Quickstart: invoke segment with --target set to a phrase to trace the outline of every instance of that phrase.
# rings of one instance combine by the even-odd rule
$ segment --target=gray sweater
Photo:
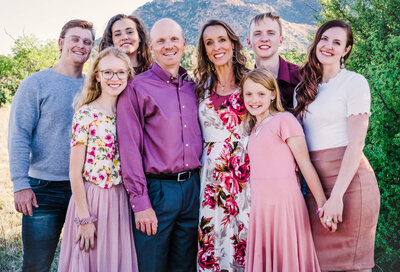
[[[74,112],[72,107],[73,97],[82,90],[84,78],[71,78],[58,73],[49,68],[27,77],[20,85],[13,99],[11,108],[8,135],[8,144],[11,178],[14,184],[14,192],[24,189],[30,188],[29,177],[52,181],[69,181],[69,165],[71,126]]]

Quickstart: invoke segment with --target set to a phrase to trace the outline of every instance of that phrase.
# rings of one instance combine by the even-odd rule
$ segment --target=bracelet
[[[95,222],[96,220],[97,222],[97,218],[95,216],[91,216],[89,217],[80,219],[79,217],[75,217],[74,220],[74,222],[78,225],[82,225]]]
[[[315,212],[317,214],[319,214],[321,212],[321,208],[317,208]]]

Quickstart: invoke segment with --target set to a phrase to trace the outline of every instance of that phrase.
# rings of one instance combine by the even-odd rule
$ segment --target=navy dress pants
[[[180,182],[172,180],[163,180],[152,178],[147,178],[148,193],[154,210],[158,220],[158,227],[156,235],[149,236],[141,231],[136,229],[134,219],[133,222],[134,236],[139,268],[139,272],[164,272],[162,271],[187,272],[196,271],[197,239],[197,235],[199,208],[199,174],[197,173],[186,181]]]
[[[22,272],[44,272],[50,270],[59,239],[60,234],[63,226],[71,194],[70,181],[49,181],[30,178],[30,184],[32,189],[35,194],[39,208],[33,207],[33,216],[27,216],[23,215],[22,222],[23,259]]]

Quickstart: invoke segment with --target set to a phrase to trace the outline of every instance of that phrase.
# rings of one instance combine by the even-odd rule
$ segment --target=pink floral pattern
[[[87,147],[86,159],[83,171],[83,177],[86,181],[90,181],[103,188],[110,188],[114,185],[122,183],[120,172],[120,160],[117,143],[116,132],[116,120],[115,116],[108,116],[97,110],[92,105],[83,105],[75,114],[73,120],[72,128],[71,147],[81,143],[85,144]]]
[[[207,92],[206,97],[199,105],[199,117],[203,132],[204,146],[202,160],[203,166],[201,172],[201,204],[198,241],[198,267],[200,271],[218,271],[222,270],[235,271],[244,271],[244,263],[250,207],[249,164],[249,158],[246,152],[247,138],[243,125],[243,118],[246,111],[238,90],[237,90],[216,110]]]

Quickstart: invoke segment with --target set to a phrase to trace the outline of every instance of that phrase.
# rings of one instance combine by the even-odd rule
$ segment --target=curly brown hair
[[[149,39],[145,26],[142,20],[137,16],[121,14],[117,14],[110,19],[106,27],[99,45],[99,51],[101,51],[108,47],[114,46],[112,38],[112,27],[116,21],[123,19],[130,19],[135,23],[140,40],[138,49],[137,50],[137,59],[139,66],[137,67],[136,74],[139,74],[151,68],[153,62],[151,53],[150,49],[148,45]]]
[[[222,26],[226,30],[228,37],[234,46],[233,60],[233,71],[235,79],[235,84],[239,85],[240,81],[246,72],[245,63],[246,65],[246,59],[245,55],[241,51],[243,47],[241,43],[239,38],[228,24],[220,20],[213,19],[206,22],[202,27],[199,37],[197,49],[197,66],[194,72],[195,77],[198,84],[196,90],[196,94],[199,101],[203,100],[206,89],[210,89],[211,90],[215,88],[218,82],[218,78],[214,64],[210,61],[207,55],[204,43],[203,36],[204,32],[208,26]]]
[[[344,57],[344,63],[350,55],[353,44],[353,36],[351,26],[343,20],[332,20],[326,22],[320,26],[316,33],[315,38],[309,50],[307,62],[301,68],[299,72],[302,79],[296,89],[296,95],[297,105],[294,110],[294,115],[296,116],[300,115],[300,119],[302,120],[306,111],[307,111],[307,106],[312,103],[315,99],[318,93],[318,85],[322,82],[323,68],[316,56],[316,50],[317,45],[321,39],[322,35],[329,29],[334,27],[338,27],[342,28],[346,31],[347,35],[346,48],[350,46],[350,50],[348,52]]]

